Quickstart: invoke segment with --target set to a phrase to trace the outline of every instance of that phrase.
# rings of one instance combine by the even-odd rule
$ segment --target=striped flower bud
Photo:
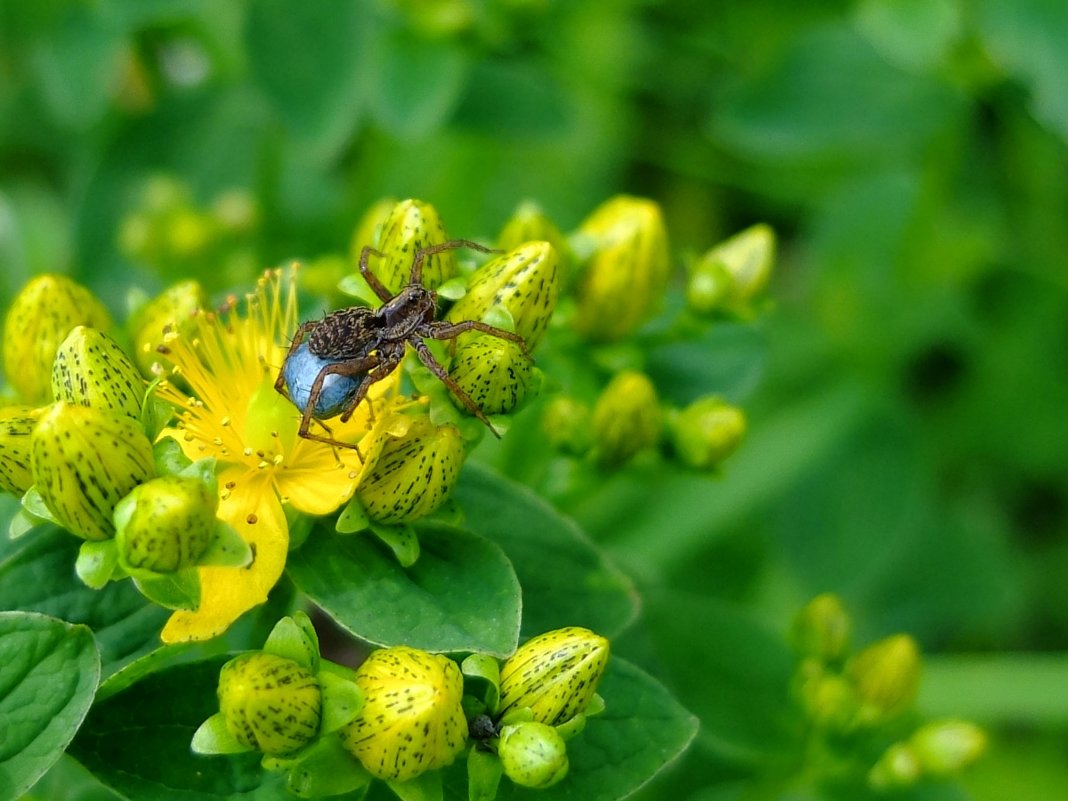
[[[659,207],[653,201],[627,196],[617,196],[603,204],[581,225],[579,233],[594,242],[594,249],[579,279],[574,325],[580,334],[590,341],[615,341],[631,333],[650,316],[660,301],[668,280],[670,265],[666,232]]]
[[[907,709],[914,699],[918,688],[920,665],[920,656],[918,646],[913,638],[904,634],[898,634],[881,640],[868,646],[855,655],[847,670],[847,674],[853,683],[860,705],[859,722],[863,724],[875,724],[892,717]]]
[[[419,250],[448,240],[441,218],[433,206],[420,200],[408,199],[396,204],[382,225],[378,249],[385,255],[381,259],[372,257],[370,264],[372,271],[391,292],[395,293],[408,283],[415,253]],[[430,257],[424,262],[422,270],[422,284],[433,290],[458,273],[455,252],[446,251]]]
[[[908,743],[923,769],[924,774],[939,777],[952,776],[981,757],[987,746],[987,736],[981,728],[970,722],[962,720],[938,720],[925,724],[915,731],[909,739]]]
[[[385,523],[404,523],[429,515],[445,501],[459,476],[464,456],[464,443],[458,429],[450,425],[434,426],[427,417],[415,419],[404,437],[388,440],[369,474],[359,485],[357,495],[370,519]]]
[[[227,731],[241,744],[268,755],[283,756],[295,752],[313,740],[319,732],[322,706],[322,699],[319,684],[309,670],[292,660],[264,652],[240,655],[226,663],[220,673],[218,696]]]
[[[13,300],[4,323],[3,338],[3,357],[8,379],[22,398],[31,403],[49,400],[52,368],[57,349],[73,328],[80,324],[107,331],[111,328],[111,319],[104,307],[87,289],[63,276],[46,274],[30,280]]]
[[[729,404],[718,396],[708,396],[697,400],[684,409],[671,416],[668,427],[674,452],[682,462],[691,467],[706,470],[715,468],[738,448],[744,437],[746,429],[746,419],[743,411]]]
[[[513,710],[529,708],[535,721],[551,725],[564,723],[585,710],[595,693],[609,657],[609,641],[585,628],[569,627],[548,632],[531,639],[503,664],[500,674],[500,693],[499,714],[502,718]]]
[[[168,476],[154,479],[140,485],[118,503],[115,510],[116,542],[121,558],[128,568],[149,570],[158,573],[169,573],[194,565],[207,549],[215,534],[218,496],[209,484],[197,479]]]
[[[163,371],[163,365],[159,358],[159,349],[164,343],[165,334],[173,330],[180,331],[197,311],[206,307],[209,300],[198,281],[188,280],[173,284],[139,310],[132,319],[130,329],[133,333],[135,360],[143,375],[153,377]]]
[[[579,457],[589,451],[593,444],[591,411],[586,404],[567,396],[556,396],[545,406],[542,418],[542,432],[553,449]]]
[[[516,334],[523,338],[529,350],[533,351],[543,338],[556,305],[559,288],[559,259],[552,245],[545,241],[530,241],[489,261],[477,270],[470,279],[467,292],[450,310],[445,318],[450,321],[480,320],[494,307],[501,307],[509,313],[514,321]]]
[[[686,296],[689,307],[700,313],[708,313],[719,310],[744,312],[756,296],[764,290],[770,278],[775,256],[775,232],[766,224],[759,224],[744,230],[705,253],[694,266],[687,285]]]
[[[115,531],[112,518],[115,505],[139,484],[154,476],[152,446],[140,425],[133,419],[97,409],[58,402],[42,415],[32,435],[32,471],[35,485],[48,509],[65,528],[84,539],[101,540],[112,537]]]
[[[498,745],[498,753],[504,773],[515,784],[525,787],[539,789],[547,788],[561,781],[567,774],[569,765],[565,742],[554,727],[534,721],[526,721],[519,724],[503,726]]]
[[[533,384],[533,363],[517,343],[487,334],[479,334],[460,343],[451,362],[449,374],[485,414],[503,414],[510,413],[522,404]],[[463,405],[454,398],[454,402],[463,410]]]
[[[56,400],[139,418],[146,387],[137,369],[117,343],[107,335],[96,329],[78,325],[70,333],[57,350],[53,365],[51,381],[53,395]]]
[[[651,381],[644,374],[633,371],[625,371],[616,375],[602,392],[596,403],[593,414],[594,446],[598,461],[605,466],[621,466],[643,449],[654,445],[659,441],[661,430],[661,411],[656,391]]]
[[[844,656],[847,650],[850,636],[851,621],[838,596],[826,592],[814,598],[803,607],[794,620],[792,630],[792,638],[796,649],[802,656],[814,658],[823,664],[836,662]]]
[[[461,704],[463,681],[459,668],[446,657],[406,647],[396,647],[376,651],[361,665],[356,674],[356,682],[364,694],[364,704],[356,719],[339,731],[342,743],[372,775],[386,780],[407,781],[427,771],[450,765],[465,745],[467,725]]]
[[[33,483],[31,464],[31,435],[42,410],[26,406],[10,406],[0,409],[0,490],[18,495],[23,494]]]

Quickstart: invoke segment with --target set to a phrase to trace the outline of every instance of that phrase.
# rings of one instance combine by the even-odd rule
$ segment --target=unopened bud
[[[145,383],[132,361],[113,339],[99,330],[84,326],[76,326],[57,349],[52,371],[51,384],[55,400],[139,418],[146,388]]]
[[[822,663],[833,663],[843,658],[847,649],[850,635],[851,621],[840,599],[834,594],[826,593],[815,597],[803,607],[794,620],[792,631],[794,647],[802,656],[815,658]]]
[[[694,267],[687,286],[687,302],[690,307],[701,314],[720,310],[744,312],[752,301],[766,286],[771,274],[775,256],[775,236],[773,230],[765,224],[758,224],[742,231],[704,254]]]
[[[38,419],[43,410],[25,406],[8,406],[0,409],[0,490],[18,495],[23,494],[33,483],[31,463],[31,434]]]
[[[236,657],[225,664],[220,673],[218,696],[227,729],[236,740],[245,746],[271,756],[283,756],[295,752],[313,740],[319,732],[322,704],[320,687],[314,676],[304,667],[292,660],[264,652],[257,652]]]
[[[211,210],[212,216],[219,229],[228,234],[239,235],[252,231],[258,225],[259,211],[255,196],[246,189],[234,188],[223,192],[214,199]]]
[[[925,774],[940,777],[951,776],[979,759],[987,748],[987,737],[982,729],[971,722],[960,720],[941,720],[928,723],[918,729],[909,739],[909,745],[919,761]]]
[[[382,230],[391,213],[398,204],[394,198],[383,198],[374,202],[363,215],[358,222],[352,236],[350,248],[353,264],[357,262],[364,247],[378,248]]]
[[[169,573],[194,565],[207,549],[215,533],[218,497],[209,484],[198,479],[177,477],[160,477],[140,485],[118,503],[115,510],[116,542],[122,559],[127,567]]]
[[[857,698],[853,687],[850,682],[837,673],[826,671],[816,665],[814,669],[801,676],[798,685],[798,692],[807,716],[818,727],[835,731],[845,731],[852,727],[857,710]]]
[[[98,409],[58,402],[42,415],[32,434],[32,469],[34,482],[47,508],[65,528],[84,539],[101,540],[112,537],[115,531],[112,516],[116,504],[137,486],[154,475],[152,446],[139,423],[129,417],[108,413]]]
[[[524,644],[503,664],[500,674],[500,694],[499,715],[502,719],[512,710],[529,708],[533,714],[533,720],[550,725],[564,723],[586,709],[596,691],[609,657],[609,641],[585,628],[568,627],[541,634]]]
[[[516,784],[524,787],[540,789],[549,787],[557,783],[567,775],[569,765],[565,742],[554,727],[534,721],[526,721],[513,725],[508,725],[502,728],[498,745],[498,752],[505,775]]]
[[[433,206],[420,200],[408,199],[396,204],[382,226],[378,249],[385,255],[381,258],[372,258],[370,264],[372,271],[391,292],[396,293],[409,282],[413,260],[417,251],[448,240],[441,218]],[[454,251],[446,251],[427,258],[422,267],[422,282],[425,287],[435,289],[458,273]]]
[[[858,721],[863,724],[877,723],[892,717],[907,709],[914,700],[918,687],[920,667],[920,656],[918,647],[914,639],[908,635],[900,634],[886,638],[866,647],[855,656],[848,667],[848,676],[853,682],[860,705]]]
[[[708,396],[697,400],[671,417],[669,429],[674,450],[681,461],[690,467],[706,470],[715,468],[737,449],[746,434],[746,419],[743,411],[731,405],[718,396]]]
[[[505,224],[498,237],[497,247],[506,252],[513,250],[530,241],[545,241],[550,244],[562,262],[567,260],[569,251],[565,238],[557,227],[536,203],[528,201],[521,204]]]
[[[603,465],[613,467],[623,465],[643,449],[656,445],[660,438],[662,417],[656,390],[647,376],[636,371],[625,371],[616,375],[602,392],[596,403],[593,413],[594,446],[598,461]]]
[[[533,384],[533,363],[517,343],[487,334],[479,334],[460,343],[451,362],[449,372],[451,376],[485,414],[506,414],[513,411],[522,404]]]
[[[462,707],[463,681],[459,668],[446,657],[406,647],[397,647],[375,651],[361,666],[356,673],[356,682],[364,694],[364,704],[356,719],[339,731],[342,743],[372,775],[382,779],[404,781],[452,763],[466,743],[467,725]]]
[[[49,401],[52,367],[57,349],[75,326],[84,325],[106,331],[111,329],[111,319],[104,307],[86,288],[63,276],[47,274],[36,277],[26,284],[12,302],[5,320],[3,335],[3,356],[8,380],[23,399],[31,403]]]
[[[914,751],[908,743],[898,742],[891,745],[882,755],[870,771],[868,775],[868,782],[873,788],[881,790],[907,787],[915,784],[922,774],[922,767]]]
[[[172,331],[182,331],[197,311],[207,307],[208,299],[198,281],[188,280],[172,285],[138,311],[131,322],[130,329],[133,333],[135,359],[144,376],[154,377],[162,368],[158,350],[164,343],[165,335]]]
[[[592,421],[592,413],[588,406],[573,398],[566,396],[556,396],[545,406],[542,418],[542,431],[548,442],[554,449],[579,457],[589,451],[593,444]]]

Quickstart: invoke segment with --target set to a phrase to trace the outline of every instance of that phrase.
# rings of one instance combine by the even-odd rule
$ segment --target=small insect
[[[366,397],[371,385],[388,377],[402,363],[407,345],[411,345],[421,362],[439,378],[467,409],[499,437],[483,411],[451,377],[430,351],[424,339],[449,340],[472,329],[517,343],[529,358],[525,341],[518,335],[473,319],[454,323],[436,320],[437,294],[422,284],[422,268],[427,258],[447,250],[467,248],[487,253],[493,250],[467,240],[452,240],[415,251],[408,283],[394,296],[367,267],[370,256],[384,257],[384,253],[364,246],[359,261],[359,271],[383,304],[375,310],[357,305],[330,313],[320,320],[302,323],[296,332],[274,386],[303,412],[298,434],[304,438],[358,451],[357,446],[311,431],[312,420],[326,420],[339,414],[342,422],[346,422]],[[316,376],[309,384],[305,378],[314,370]]]

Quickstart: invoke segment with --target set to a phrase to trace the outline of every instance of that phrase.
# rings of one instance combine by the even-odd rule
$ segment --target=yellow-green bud
[[[458,667],[446,657],[406,647],[395,647],[374,652],[357,670],[356,681],[365,696],[364,704],[358,716],[339,732],[343,745],[373,775],[382,779],[404,781],[450,764],[465,746],[467,725],[461,704],[464,683]]]
[[[535,202],[522,202],[506,223],[498,236],[497,247],[505,252],[510,251],[530,241],[545,241],[549,243],[560,259],[566,261],[569,251],[565,238],[557,227]]]
[[[207,250],[215,236],[214,223],[213,219],[205,213],[191,207],[178,210],[167,219],[165,225],[166,243],[168,255],[179,260],[197,259]]]
[[[564,723],[586,709],[596,691],[609,657],[609,641],[585,628],[567,627],[542,634],[526,642],[503,664],[500,674],[500,695],[499,714],[502,718],[512,710],[529,708],[533,714],[533,720],[550,725]]]
[[[322,706],[321,692],[317,680],[308,670],[293,660],[262,652],[240,655],[226,663],[220,673],[218,696],[227,729],[241,744],[268,755],[283,756],[295,752],[313,740],[319,732]]]
[[[557,396],[546,405],[542,417],[542,431],[549,444],[557,450],[574,455],[580,456],[589,451],[593,444],[592,423],[592,413],[588,406],[573,398],[566,396]]]
[[[987,737],[982,729],[971,722],[960,720],[941,720],[927,723],[914,732],[908,741],[926,775],[941,777],[951,776],[979,759],[987,748]]]
[[[139,418],[146,389],[145,383],[134,364],[122,349],[111,337],[96,329],[84,326],[76,326],[61,344],[56,353],[51,378],[52,393],[56,400]]]
[[[861,724],[871,724],[880,722],[896,715],[908,708],[914,700],[918,687],[920,667],[920,656],[918,646],[913,638],[903,633],[885,638],[866,647],[855,656],[848,667],[848,675],[853,683],[860,705],[858,720]]]
[[[409,282],[411,269],[415,253],[419,250],[448,240],[441,218],[433,206],[420,200],[408,199],[396,204],[382,226],[378,248],[385,256],[381,258],[372,257],[369,263],[372,271],[390,291],[396,293]],[[450,250],[429,257],[424,263],[422,269],[422,284],[433,290],[458,273],[455,253]]]
[[[506,309],[514,321],[516,333],[525,340],[528,350],[533,351],[543,338],[556,305],[559,288],[559,258],[552,245],[545,241],[529,241],[487,262],[472,275],[467,292],[450,310],[446,317],[448,321],[481,320],[493,306]]]
[[[154,476],[152,446],[139,423],[129,417],[106,412],[98,409],[58,402],[42,415],[32,434],[32,471],[35,485],[48,509],[65,528],[84,539],[100,540],[112,537],[115,531],[112,518],[115,505],[138,485]]]
[[[688,305],[697,312],[706,313],[718,310],[744,311],[748,305],[766,286],[770,277],[775,257],[775,234],[767,224],[757,224],[739,233],[705,253],[695,265],[689,280],[686,293]]]
[[[618,195],[603,204],[581,225],[579,233],[593,240],[594,251],[585,266],[577,288],[578,303],[574,319],[575,328],[590,341],[615,341],[631,333],[650,316],[660,301],[668,280],[670,265],[666,232],[659,207],[650,200]]]
[[[857,700],[853,685],[839,674],[823,670],[819,665],[811,664],[812,669],[803,671],[798,685],[800,698],[808,718],[819,727],[839,731],[849,730],[854,722],[857,710]]]
[[[746,418],[742,410],[729,404],[718,396],[708,396],[699,399],[671,417],[669,429],[674,450],[679,459],[690,467],[706,470],[715,468],[736,450],[744,438],[746,430]]]
[[[144,375],[154,377],[164,369],[159,359],[158,349],[164,342],[165,334],[173,330],[180,331],[198,310],[205,308],[209,302],[203,289],[197,281],[187,280],[172,285],[138,311],[131,322],[130,329],[133,333],[135,356],[138,366]]]
[[[533,379],[533,363],[517,343],[487,334],[479,334],[461,342],[458,346],[449,368],[450,375],[485,414],[505,414],[511,412],[523,403],[532,385]],[[459,408],[466,409],[461,403],[453,398]]]
[[[216,197],[212,203],[211,213],[217,226],[228,234],[240,235],[251,231],[258,225],[259,211],[257,201],[254,195],[244,188],[234,188],[223,192]]]
[[[31,434],[38,419],[43,410],[25,406],[8,406],[0,409],[0,490],[18,495],[23,494],[33,483],[31,464]]]
[[[378,248],[381,233],[391,213],[397,205],[397,201],[393,198],[383,198],[372,204],[363,215],[358,222],[352,236],[350,247],[353,264],[357,263],[364,247]]]
[[[433,512],[446,500],[459,476],[464,456],[464,443],[458,429],[451,425],[434,426],[425,416],[414,420],[405,436],[387,441],[369,474],[360,484],[357,494],[369,517],[382,523],[404,523],[423,517]]]
[[[616,375],[602,392],[595,405],[593,416],[594,448],[599,462],[607,466],[621,466],[643,449],[656,445],[661,435],[662,416],[656,390],[649,378],[643,374],[635,371],[625,371]]]
[[[127,566],[167,574],[194,565],[210,544],[215,533],[218,496],[206,482],[197,479],[177,477],[160,477],[139,485],[117,505],[115,511],[116,543]]]
[[[868,782],[874,788],[881,790],[911,786],[919,779],[922,773],[922,767],[915,753],[908,743],[898,742],[891,745],[882,755],[870,771],[868,775]]]
[[[73,328],[80,324],[107,331],[111,328],[111,320],[106,310],[90,291],[62,275],[39,275],[27,283],[12,302],[5,320],[3,335],[3,357],[8,379],[22,398],[31,403],[49,400],[52,368],[57,349]]]
[[[557,783],[567,775],[569,765],[565,742],[554,727],[534,721],[526,721],[513,725],[507,725],[502,728],[498,745],[498,752],[504,773],[511,781],[520,786],[538,789],[547,788]]]
[[[822,663],[832,663],[844,658],[849,643],[851,624],[850,618],[837,595],[826,593],[815,597],[805,605],[794,619],[792,630],[792,637],[795,648],[802,656],[815,658]]]

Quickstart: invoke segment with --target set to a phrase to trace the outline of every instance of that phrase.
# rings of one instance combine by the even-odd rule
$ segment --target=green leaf
[[[719,394],[736,403],[752,394],[763,376],[767,350],[763,334],[753,326],[728,323],[718,323],[709,326],[697,336],[686,340],[664,343],[649,351],[645,369],[664,399],[682,406],[703,395]]]
[[[359,638],[381,646],[405,645],[433,652],[482,652],[504,657],[514,650],[518,637],[520,610],[519,586],[511,565],[501,549],[482,537],[462,529],[426,524],[420,526],[421,555],[417,564],[405,570],[385,548],[370,537],[341,537],[322,527],[317,527],[301,549],[291,554],[286,568],[294,583],[343,628]]]
[[[155,603],[168,609],[196,609],[200,599],[200,587],[199,574],[195,568],[187,568],[170,574],[156,574],[141,570],[133,578],[134,583],[143,595]]]
[[[631,581],[599,551],[580,528],[530,491],[480,466],[468,463],[464,469],[453,496],[465,510],[467,526],[500,546],[512,561],[523,590],[523,638],[566,626],[583,626],[608,637],[616,636],[634,620],[638,609],[637,596]]]
[[[0,799],[16,799],[32,786],[61,756],[90,708],[100,675],[100,659],[90,629],[42,615],[22,612],[2,612],[0,618],[0,717],[3,722],[0,740]]]

